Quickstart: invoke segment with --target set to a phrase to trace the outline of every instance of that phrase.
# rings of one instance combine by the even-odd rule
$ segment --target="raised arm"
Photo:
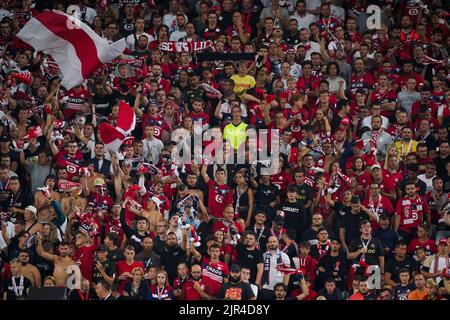
[[[36,247],[36,251],[38,255],[47,260],[53,262],[55,262],[58,257],[59,256],[55,255],[45,252],[42,245],[42,235],[38,232],[36,235],[37,246]]]
[[[208,174],[207,173],[207,165],[205,164],[202,165],[201,174],[202,176],[204,181],[206,184],[211,180]]]

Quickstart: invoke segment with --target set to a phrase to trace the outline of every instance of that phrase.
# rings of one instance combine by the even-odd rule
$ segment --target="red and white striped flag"
[[[91,28],[74,17],[57,10],[52,11],[45,11],[29,20],[17,35],[18,38],[30,45],[36,50],[52,56],[62,72],[63,78],[61,84],[68,90],[80,84],[100,67],[102,64],[107,63],[121,54],[126,47],[124,38],[114,43],[110,44],[104,39],[97,35]]]
[[[99,132],[102,140],[105,145],[106,150],[113,151],[118,151],[123,142],[126,138],[134,130],[136,122],[136,117],[133,109],[125,102],[121,100],[119,103],[119,107],[117,119],[117,124],[115,127],[108,123],[104,122],[99,125]]]

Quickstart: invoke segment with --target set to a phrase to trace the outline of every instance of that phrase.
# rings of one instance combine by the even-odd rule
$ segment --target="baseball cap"
[[[278,215],[276,217],[275,215],[273,222],[277,225],[284,225],[284,218],[282,216]]]
[[[102,178],[96,178],[94,181],[94,186],[103,186],[105,182],[104,181]]]
[[[37,212],[37,211],[36,207],[35,207],[31,205],[28,206],[24,209],[27,210],[31,212],[36,216]]]
[[[375,164],[371,166],[370,170],[372,171],[373,169],[377,168],[381,170],[381,167],[379,163],[375,163]]]
[[[348,117],[343,117],[340,122],[340,125],[344,125],[349,126],[350,124],[350,118]]]
[[[286,50],[285,54],[286,52],[286,54],[290,53],[294,53],[295,55],[296,52],[294,48],[290,47]]]
[[[7,135],[2,135],[0,138],[0,142],[7,142],[11,141],[11,138]]]
[[[233,272],[240,272],[240,266],[237,264],[232,264],[230,268],[230,271]]]
[[[448,244],[448,240],[445,238],[441,238],[438,243],[438,245],[439,245],[443,244],[447,246]]]
[[[162,202],[159,198],[158,198],[154,196],[151,198],[151,202],[152,200],[156,205],[159,210]]]

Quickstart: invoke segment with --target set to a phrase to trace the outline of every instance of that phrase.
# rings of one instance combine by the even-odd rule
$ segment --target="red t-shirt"
[[[71,120],[73,116],[77,113],[82,111],[83,104],[91,97],[91,93],[87,90],[83,88],[79,88],[77,89],[72,89],[66,92],[66,97],[69,99],[65,102],[65,106],[63,108],[63,113],[66,120]]]
[[[211,295],[216,297],[220,294],[220,290],[225,278],[227,278],[229,274],[229,270],[227,265],[223,262],[219,261],[215,263],[211,262],[210,259],[203,257],[202,262],[202,279],[204,283],[210,285]]]
[[[135,261],[130,265],[127,264],[126,260],[122,260],[117,262],[116,267],[116,274],[117,278],[122,274],[126,272],[132,273],[133,269],[137,267],[141,267],[143,271],[144,270],[145,270],[143,263],[140,261]],[[118,291],[121,295],[122,294],[124,289],[127,282],[131,281],[132,278],[130,278],[126,280],[120,280]]]
[[[389,199],[383,196],[381,196],[376,200],[370,200],[370,196],[367,196],[362,203],[368,210],[375,213],[379,216],[384,215],[392,216],[394,214],[394,210],[392,205]],[[373,220],[372,222],[371,220],[372,229],[374,230],[378,229],[379,225],[378,221]]]
[[[399,230],[406,232],[411,232],[412,229],[416,229],[424,220],[424,214],[422,202],[419,196],[417,194],[416,197],[413,199],[409,197],[404,197],[400,199],[397,203],[396,210],[396,215],[400,215],[400,223]]]
[[[287,186],[292,183],[293,183],[293,179],[291,175],[286,172],[283,172],[282,170],[282,172],[275,174],[271,176],[271,183],[272,183],[277,186],[280,190],[280,194],[285,194],[286,192]]]
[[[194,126],[197,123],[203,127],[203,126],[208,125],[210,124],[210,120],[209,115],[204,112],[200,112],[198,113],[194,112],[191,112],[186,116],[190,116],[192,118]]]
[[[208,207],[210,211],[212,216],[219,218],[223,218],[223,213],[227,205],[233,203],[233,197],[232,190],[227,184],[219,185],[211,179],[207,184],[209,190],[208,197]]]
[[[436,254],[438,250],[436,245],[434,241],[430,239],[428,239],[423,243],[420,242],[418,238],[414,238],[416,239],[412,239],[408,246],[407,250],[408,254],[410,254],[414,253],[415,249],[419,247],[424,248],[426,251],[428,256],[432,254]]]
[[[356,90],[361,89],[363,89],[367,94],[371,88],[372,89],[375,82],[372,75],[369,73],[365,72],[360,76],[358,76],[354,73],[351,78],[351,88],[349,96],[350,100],[355,98]]]
[[[201,296],[195,288],[194,290],[194,280],[190,279],[185,282],[185,283],[183,287],[184,296],[184,300],[192,301],[197,300],[202,300]],[[210,295],[211,293],[211,289],[209,285],[203,279],[199,279],[199,284],[200,286],[204,292]]]
[[[98,247],[98,241],[97,244],[95,244],[91,246],[83,246],[77,249],[75,253],[72,258],[79,266],[82,276],[92,282],[93,269],[94,259],[94,254]]]
[[[146,113],[142,116],[142,127],[144,131],[147,124],[150,124],[154,126],[154,137],[158,139],[161,139],[162,133],[165,131],[169,132],[170,131],[170,127],[165,119],[159,115],[156,116],[156,117],[152,117]]]

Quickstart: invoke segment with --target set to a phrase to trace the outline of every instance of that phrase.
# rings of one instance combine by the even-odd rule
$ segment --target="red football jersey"
[[[233,198],[232,189],[227,184],[219,185],[212,180],[209,180],[207,185],[209,190],[208,197],[208,207],[211,212],[211,215],[218,218],[223,218],[223,213],[227,205],[233,203]]]
[[[210,259],[204,257],[202,263],[202,279],[205,283],[209,285],[211,290],[211,295],[217,297],[220,293],[221,286],[226,278],[227,278],[229,274],[229,270],[227,265],[223,262],[219,261],[215,263],[211,262]]]

